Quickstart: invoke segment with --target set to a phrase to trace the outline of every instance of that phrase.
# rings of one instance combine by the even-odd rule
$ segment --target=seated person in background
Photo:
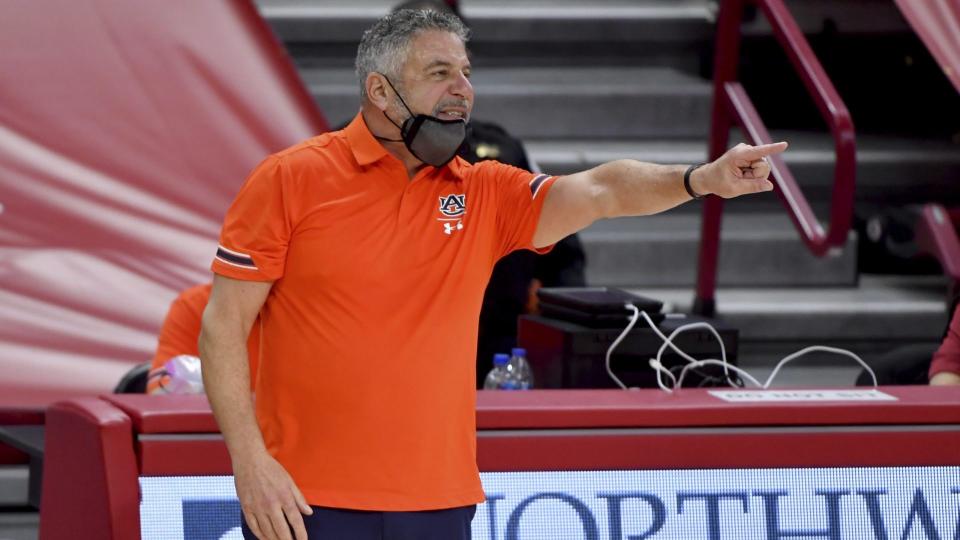
[[[929,380],[931,385],[960,385],[960,301],[955,303],[952,319],[948,326],[943,340],[939,348],[934,354],[929,370]]]
[[[878,385],[960,385],[960,298],[954,300],[951,320],[947,327],[939,347],[923,344],[907,345],[898,348],[867,362],[876,374]],[[856,381],[857,386],[872,386],[873,380],[867,371],[863,369]]]
[[[167,361],[179,355],[187,355],[199,357],[198,344],[202,314],[208,302],[211,291],[211,283],[191,287],[181,292],[171,304],[160,331],[157,349],[152,362],[146,392],[150,394],[164,394],[164,385],[170,380],[165,373],[164,367]],[[255,381],[258,361],[259,343],[259,324],[255,321],[247,342],[251,375],[251,389]]]

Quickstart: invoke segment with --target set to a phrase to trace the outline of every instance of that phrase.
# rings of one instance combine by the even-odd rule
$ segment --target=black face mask
[[[456,155],[466,137],[466,121],[462,119],[456,120],[444,120],[431,115],[421,114],[414,115],[388,78],[384,76],[410,115],[400,126],[383,111],[384,116],[392,123],[400,129],[402,140],[377,137],[377,139],[390,142],[403,142],[408,150],[420,161],[438,168],[448,164]]]

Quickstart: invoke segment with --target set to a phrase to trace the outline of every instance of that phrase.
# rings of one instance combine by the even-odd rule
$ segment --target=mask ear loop
[[[412,111],[405,102],[405,101],[387,76],[381,73],[380,75],[383,76],[386,81],[395,94],[399,99],[411,118],[414,116]],[[401,132],[403,136],[403,129],[401,125],[396,123],[393,119],[388,116],[385,110],[381,113]],[[405,142],[404,139],[392,139],[376,136],[374,137],[380,140],[390,142]]]
[[[400,100],[403,105],[410,115],[410,116],[414,116],[412,111],[405,102],[405,101],[390,80],[385,74],[381,74],[388,83],[388,84]],[[396,123],[391,120],[395,126],[400,127]]]

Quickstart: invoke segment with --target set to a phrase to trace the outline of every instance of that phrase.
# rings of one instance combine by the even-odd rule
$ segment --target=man
[[[474,101],[464,26],[455,18],[438,12],[404,10],[385,16],[364,34],[357,52],[357,73],[361,88],[361,111],[346,129],[319,136],[269,157],[254,170],[227,214],[213,269],[216,274],[200,340],[205,388],[230,453],[248,539],[312,538],[469,539],[472,515],[484,496],[475,461],[474,355],[478,315],[487,278],[496,260],[515,249],[548,250],[553,243],[601,218],[657,213],[707,193],[727,197],[772,190],[764,156],[785,150],[786,142],[758,147],[739,145],[715,162],[698,167],[666,166],[622,160],[561,178],[535,174],[487,160],[472,166],[454,157]],[[255,408],[250,397],[244,340],[259,312],[261,349]]]

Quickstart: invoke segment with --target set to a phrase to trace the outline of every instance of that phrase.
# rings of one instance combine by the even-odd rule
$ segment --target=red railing
[[[740,125],[749,144],[758,145],[773,142],[744,88],[736,81],[741,37],[741,23],[746,4],[756,4],[770,23],[774,34],[820,111],[834,138],[836,157],[829,226],[826,233],[780,155],[771,157],[771,179],[803,241],[815,255],[821,256],[845,244],[851,223],[854,198],[856,161],[854,127],[850,114],[782,0],[724,0],[720,3],[715,54],[715,69],[709,156],[712,161],[727,151],[730,127]],[[704,203],[696,296],[693,310],[697,313],[711,315],[715,313],[715,296],[723,199],[711,195]]]

